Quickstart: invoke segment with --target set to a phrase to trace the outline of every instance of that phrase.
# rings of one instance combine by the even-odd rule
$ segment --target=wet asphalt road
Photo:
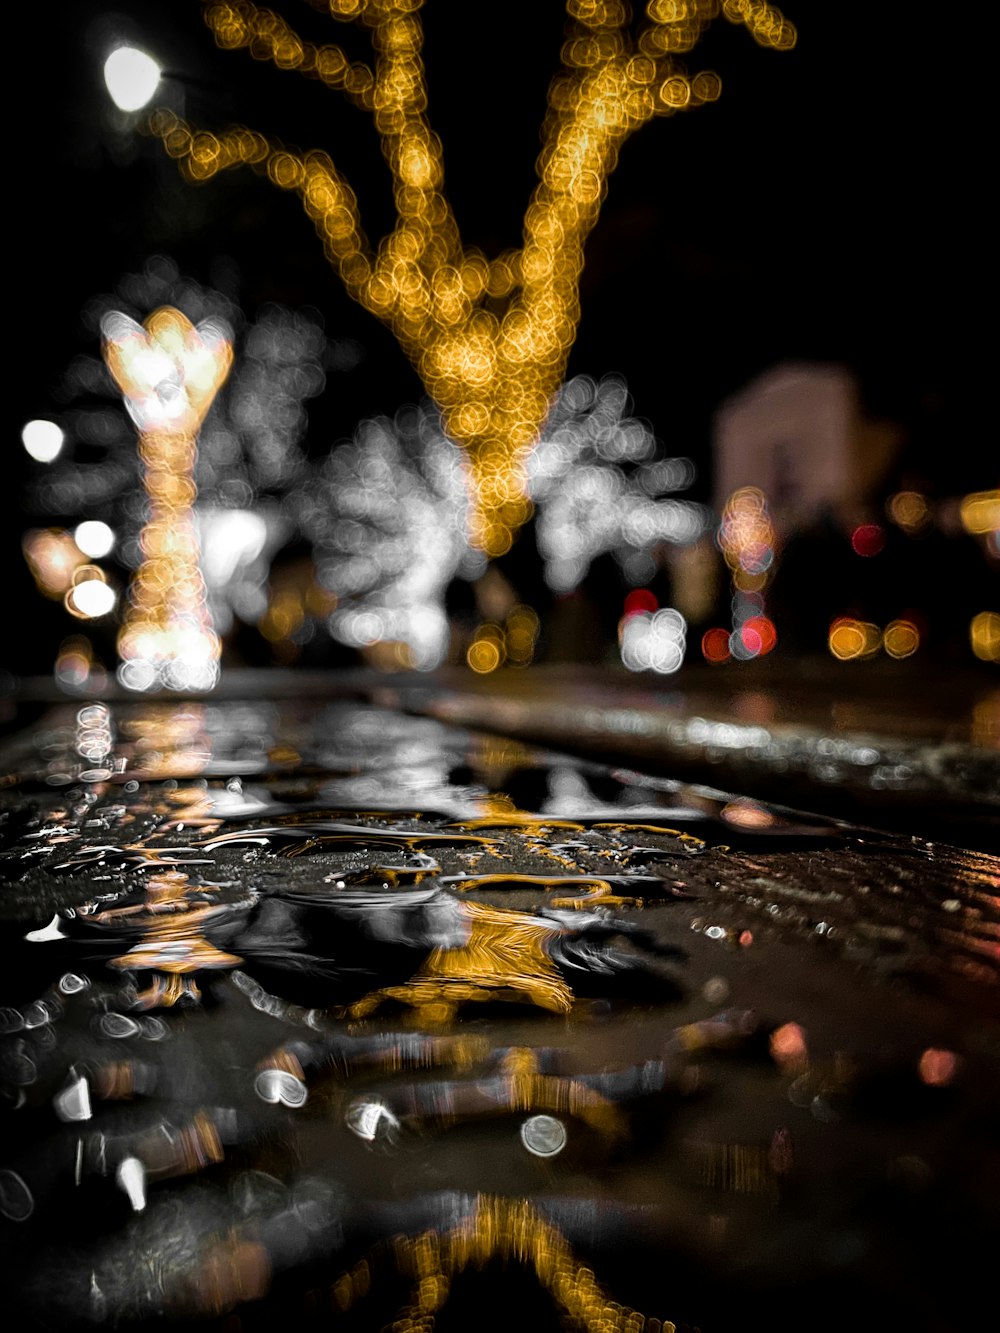
[[[758,757],[805,767],[783,802],[704,779],[737,771],[725,758],[671,772],[668,746],[647,769],[586,739],[559,748],[514,690],[355,677],[304,698],[282,688],[190,701],[64,700],[6,737],[0,875],[3,885],[0,1207],[6,1286],[26,1327],[266,1329],[287,1318],[306,1328],[541,1328],[702,1329],[907,1329],[948,1333],[977,1329],[980,1268],[997,1237],[1000,1104],[1000,861],[990,848],[995,759],[981,732],[891,736],[922,783],[914,742],[960,756],[948,796],[954,842],[906,825],[902,785],[857,820],[857,774],[879,767],[853,753],[879,733],[840,728],[842,779],[808,776],[826,727],[800,722],[800,750]],[[691,718],[722,725],[728,714],[671,706],[664,693],[658,711],[679,754]],[[650,698],[633,686],[628,706],[605,704],[605,735]],[[825,785],[840,816],[806,799]]]

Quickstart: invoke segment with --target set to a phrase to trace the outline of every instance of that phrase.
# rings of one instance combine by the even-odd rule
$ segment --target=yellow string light
[[[373,63],[354,61],[337,45],[305,41],[276,12],[239,0],[205,5],[205,18],[218,46],[320,81],[372,115],[393,180],[397,224],[375,247],[362,229],[356,194],[325,151],[298,152],[243,126],[217,134],[194,130],[170,111],[155,112],[150,126],[191,182],[206,182],[222,170],[249,165],[282,189],[297,192],[323,243],[325,255],[351,296],[390,328],[443,414],[445,429],[470,454],[473,491],[472,540],[490,556],[502,554],[531,513],[523,465],[562,379],[580,318],[579,289],[586,239],[595,224],[623,142],[649,120],[716,100],[722,83],[711,70],[689,76],[676,57],[691,50],[720,10],[718,0],[652,0],[635,26],[622,0],[569,0],[561,67],[550,87],[536,187],[525,213],[522,248],[490,259],[464,245],[445,193],[441,143],[428,122],[420,0],[327,0],[332,19],[359,22],[371,32]],[[795,44],[795,29],[776,8],[758,0],[726,0],[721,11],[728,21],[746,26],[759,44],[785,49]]]

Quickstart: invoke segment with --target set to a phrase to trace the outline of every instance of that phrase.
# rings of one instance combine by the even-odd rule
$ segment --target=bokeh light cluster
[[[688,457],[666,458],[648,423],[630,414],[632,405],[625,378],[608,374],[599,380],[582,374],[570,380],[556,397],[538,442],[525,461],[528,493],[537,509],[537,542],[544,561],[544,579],[555,593],[566,593],[578,587],[596,556],[611,551],[629,582],[644,584],[655,572],[654,550],[661,545],[692,545],[715,525],[710,508],[693,501],[666,497],[689,488],[696,478],[694,465]]]
[[[360,425],[352,441],[335,448],[297,499],[299,522],[312,547],[318,583],[336,602],[327,623],[330,634],[342,644],[359,649],[383,645],[381,660],[394,669],[430,670],[443,661],[450,647],[450,628],[444,608],[445,589],[455,576],[481,571],[484,558],[470,547],[466,456],[446,437],[436,410],[428,404],[401,409],[395,416],[367,420]]]
[[[883,629],[874,623],[850,615],[838,616],[831,624],[828,637],[829,652],[840,661],[862,660],[874,657],[884,650],[889,657],[900,659],[911,656],[919,648],[921,640],[920,630],[915,621],[908,619],[894,619]]]
[[[205,18],[218,46],[320,81],[371,115],[393,180],[397,224],[376,245],[362,228],[360,200],[325,150],[296,151],[258,131],[239,126],[218,134],[192,128],[170,111],[154,112],[150,127],[191,181],[202,183],[229,168],[248,165],[281,189],[297,192],[324,246],[324,252],[349,294],[391,329],[442,413],[445,432],[469,452],[473,502],[469,517],[473,542],[489,556],[503,555],[531,512],[523,465],[563,376],[580,317],[579,288],[586,239],[595,224],[623,142],[646,122],[717,99],[721,80],[709,70],[689,76],[678,58],[692,50],[720,9],[717,0],[654,0],[639,19],[620,0],[569,0],[561,67],[552,80],[537,166],[538,182],[525,212],[522,248],[490,257],[463,243],[446,193],[441,142],[429,123],[420,0],[336,0],[328,10],[336,21],[359,20],[371,37],[372,61],[354,60],[336,43],[318,45],[301,37],[278,13],[243,1],[205,4]],[[746,26],[759,43],[781,49],[794,45],[795,30],[774,7],[758,0],[728,0],[721,10],[728,21]]]
[[[623,617],[620,632],[620,646],[622,662],[631,671],[652,671],[658,674],[670,674],[678,670],[684,662],[687,648],[687,624],[680,612],[672,608],[663,608],[653,611],[638,611]]]
[[[766,655],[777,645],[777,631],[766,611],[765,590],[773,575],[776,558],[777,535],[768,511],[767,499],[759,487],[741,487],[731,495],[725,504],[717,534],[717,542],[729,570],[732,589],[732,628],[728,631],[719,627],[707,630],[702,639],[702,654],[710,662],[719,663],[732,659],[744,661]]]
[[[218,394],[200,430],[194,474],[197,496],[193,517],[212,622],[218,635],[228,635],[237,624],[256,625],[267,610],[267,579],[273,555],[295,532],[287,499],[310,475],[306,452],[309,402],[324,391],[328,366],[349,370],[360,355],[353,343],[328,340],[318,313],[267,302],[251,317],[230,296],[183,273],[170,256],[153,255],[139,272],[123,274],[111,293],[94,297],[82,312],[82,326],[98,339],[102,321],[115,309],[138,321],[160,306],[177,307],[193,323],[222,319],[233,331],[236,362]],[[144,558],[139,535],[149,516],[134,428],[103,360],[83,352],[73,359],[56,384],[54,419],[29,421],[21,435],[25,450],[38,466],[24,496],[27,511],[64,524],[84,515],[70,532],[65,526],[30,530],[23,539],[26,559],[42,593],[61,600],[84,556],[98,561],[110,553],[127,574],[137,571]],[[108,569],[105,581],[110,592],[119,579]],[[57,592],[47,590],[53,579],[62,584]],[[93,662],[93,645],[85,655]]]
[[[196,492],[194,473],[197,432],[232,364],[231,330],[221,322],[205,321],[195,326],[175,308],[160,307],[141,325],[122,312],[112,311],[102,321],[103,355],[140,434],[139,448],[149,513],[140,538],[144,558],[130,585],[128,608],[118,637],[119,681],[130,689],[206,690],[216,683],[221,644],[209,617],[192,513]]]

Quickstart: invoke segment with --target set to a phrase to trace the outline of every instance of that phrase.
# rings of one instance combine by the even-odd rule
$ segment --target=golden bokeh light
[[[969,627],[970,642],[974,655],[980,660],[990,662],[1000,662],[1000,613],[989,611],[983,611],[974,616]]]
[[[983,535],[1000,532],[1000,489],[973,493],[965,497],[962,502],[960,511],[962,524],[968,533],[975,535]]]
[[[911,620],[897,619],[887,625],[883,635],[883,646],[888,655],[897,659],[908,657],[917,651],[920,644],[920,634],[918,628]]]
[[[877,625],[849,616],[842,616],[834,620],[829,629],[828,640],[829,652],[840,661],[856,660],[870,658],[879,652],[882,645],[882,635]]]
[[[197,432],[232,364],[232,346],[226,327],[210,322],[195,327],[179,310],[161,307],[141,325],[117,311],[102,320],[103,357],[140,432],[139,448],[149,512],[140,537],[142,560],[130,586],[129,603],[118,638],[119,678],[128,689],[211,689],[217,681],[221,644],[210,623],[192,511],[197,489],[193,480]]]
[[[690,77],[677,58],[692,50],[720,10],[718,0],[654,0],[638,22],[619,0],[570,0],[561,67],[552,81],[537,168],[538,182],[525,212],[522,248],[490,259],[463,241],[444,187],[443,148],[428,119],[420,0],[329,0],[330,17],[343,23],[358,19],[371,34],[372,63],[353,60],[338,44],[306,41],[276,12],[241,0],[236,3],[205,3],[205,20],[219,47],[319,81],[371,115],[393,178],[396,224],[390,233],[374,244],[362,226],[359,199],[333,160],[324,150],[295,151],[258,131],[238,126],[217,134],[193,128],[168,110],[154,112],[150,127],[190,181],[203,183],[229,168],[249,166],[279,188],[297,193],[321,240],[327,259],[352,297],[390,328],[441,411],[448,433],[471,457],[471,540],[491,557],[504,553],[532,510],[526,494],[524,464],[563,377],[580,316],[579,288],[586,239],[595,224],[623,143],[643,124],[717,99],[722,83],[711,70]],[[783,50],[795,45],[795,30],[775,7],[757,0],[726,0],[721,11],[727,21],[746,27],[758,43]]]
[[[925,496],[917,491],[908,490],[894,493],[889,499],[886,505],[886,510],[889,518],[906,533],[915,534],[924,530],[930,525],[931,519],[930,507]]]

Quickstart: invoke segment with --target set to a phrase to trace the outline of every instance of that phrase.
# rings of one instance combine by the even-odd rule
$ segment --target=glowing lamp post
[[[177,309],[160,308],[141,325],[121,312],[111,312],[102,320],[103,356],[140,434],[139,447],[150,510],[140,538],[142,559],[131,585],[128,605],[118,639],[118,679],[130,690],[205,690],[217,684],[221,647],[208,613],[192,511],[196,489],[193,475],[198,431],[232,364],[231,332],[223,323],[207,321],[195,326]]]

